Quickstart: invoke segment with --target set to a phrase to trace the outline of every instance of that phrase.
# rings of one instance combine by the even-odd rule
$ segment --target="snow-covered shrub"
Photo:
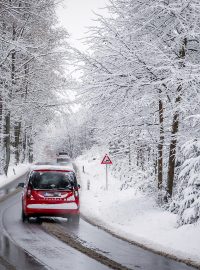
[[[179,225],[193,223],[197,222],[200,217],[200,140],[192,140],[184,144],[182,148],[182,152],[185,158],[185,160],[181,166],[181,170],[179,174],[179,187],[177,197],[174,203],[176,209],[178,209],[178,213],[179,217],[178,221]]]
[[[115,178],[120,179],[120,190],[125,190],[131,188],[136,191],[140,191],[147,194],[151,193],[155,191],[155,167],[153,162],[150,156],[152,156],[152,149],[148,145],[144,139],[148,138],[146,133],[142,131],[137,137],[137,142],[135,141],[136,137],[131,133],[125,134],[124,132],[122,137],[120,133],[116,139],[109,143],[109,153],[112,159],[114,160],[112,172]]]
[[[132,164],[130,165],[127,161],[125,157],[124,160],[119,159],[113,166],[113,174],[116,178],[120,179],[120,183],[121,183],[120,189],[123,190],[131,188],[134,188],[135,192],[140,191],[144,193],[149,194],[155,193],[155,188],[156,190],[154,175],[152,174],[153,168],[149,168],[149,170],[141,170],[136,164]]]

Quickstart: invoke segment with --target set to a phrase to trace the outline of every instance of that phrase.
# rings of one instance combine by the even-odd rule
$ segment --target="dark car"
[[[64,152],[60,152],[57,156],[57,163],[70,163],[71,161],[71,159],[69,155],[67,154],[69,153]]]

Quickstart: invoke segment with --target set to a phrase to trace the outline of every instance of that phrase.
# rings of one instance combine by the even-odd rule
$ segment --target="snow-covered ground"
[[[148,247],[154,250],[172,255],[184,260],[190,260],[196,263],[200,264],[200,224],[190,225],[185,225],[178,228],[176,223],[177,217],[176,215],[159,208],[156,204],[154,199],[135,192],[134,188],[126,190],[119,191],[120,181],[116,179],[109,173],[109,188],[105,191],[105,165],[101,165],[101,161],[105,153],[97,148],[92,149],[77,159],[76,163],[79,168],[82,189],[81,196],[81,213],[85,216],[109,230],[120,236]],[[83,172],[83,165],[85,172]]]
[[[18,177],[21,175],[22,175],[26,172],[30,165],[28,164],[19,164],[21,165],[14,166],[10,166],[8,172],[8,176],[2,175],[0,175],[0,187],[1,187],[13,181]]]

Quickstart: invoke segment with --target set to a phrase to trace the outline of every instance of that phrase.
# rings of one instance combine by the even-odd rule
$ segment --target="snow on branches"
[[[87,40],[89,49],[87,53],[74,52],[75,63],[79,65],[83,73],[82,83],[80,92],[85,103],[89,104],[90,111],[96,118],[96,138],[100,143],[104,137],[108,145],[113,144],[119,140],[132,149],[132,154],[131,162],[138,165],[138,169],[153,168],[148,173],[151,180],[152,172],[159,192],[164,195],[163,201],[167,202],[173,196],[174,188],[177,184],[181,155],[178,150],[185,141],[192,139],[191,130],[184,120],[191,115],[199,114],[200,52],[200,6],[197,0],[169,0],[165,1],[143,0],[112,0],[107,7],[110,13],[108,17],[97,15],[98,26],[92,27]]]
[[[0,133],[1,135],[0,148],[2,159],[1,172],[7,173],[8,168],[12,154],[14,154],[14,161],[16,164],[25,160],[29,161],[33,161],[33,146],[35,137],[54,116],[55,112],[52,106],[56,103],[56,94],[64,83],[64,75],[62,70],[64,61],[67,33],[57,25],[57,19],[55,11],[57,1],[53,0],[40,0],[36,1],[26,0],[22,1],[18,0],[14,0],[4,1],[0,0],[0,99]]]
[[[176,202],[176,205],[178,205],[178,212],[179,218],[178,222],[180,225],[184,224],[193,223],[198,221],[200,217],[200,140],[195,139],[187,142],[183,145],[182,150],[185,160],[181,167],[181,171],[179,175],[179,190]]]

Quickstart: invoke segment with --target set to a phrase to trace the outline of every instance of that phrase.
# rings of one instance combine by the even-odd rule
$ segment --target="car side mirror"
[[[21,188],[19,187],[24,188],[25,184],[23,183],[19,183],[17,186],[17,188]]]

